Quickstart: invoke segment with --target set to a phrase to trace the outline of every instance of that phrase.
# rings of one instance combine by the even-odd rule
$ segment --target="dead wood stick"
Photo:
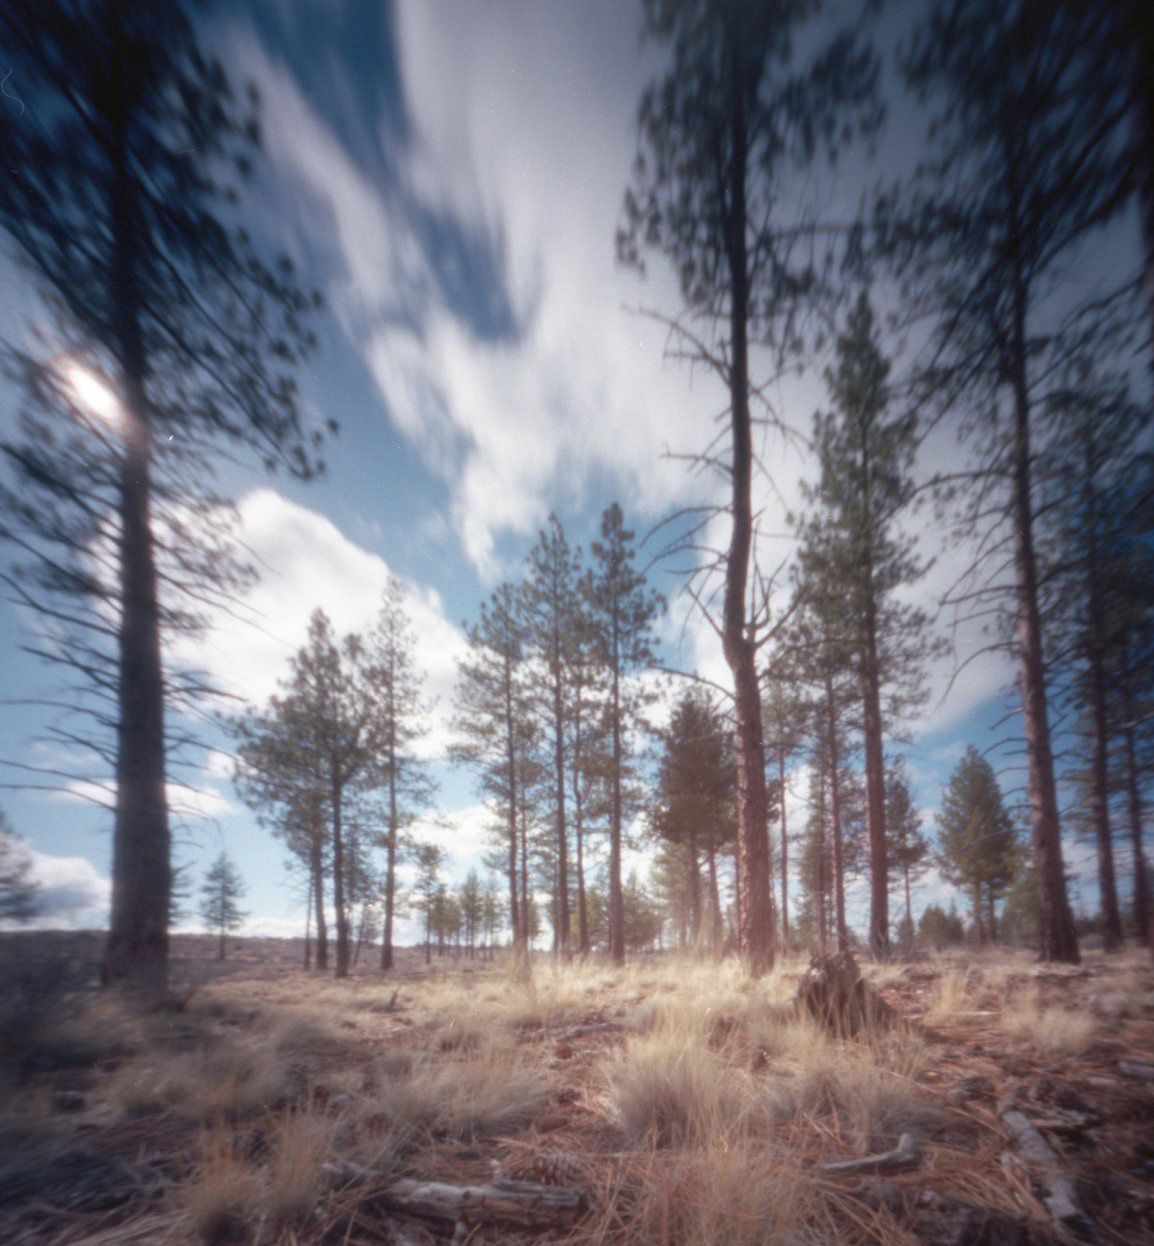
[[[498,1223],[528,1228],[555,1228],[570,1225],[589,1208],[589,1197],[585,1189],[499,1179],[478,1186],[457,1186],[439,1182],[408,1179],[393,1182],[369,1192],[365,1200],[405,1214],[473,1225],[488,1223]],[[360,1166],[347,1163],[326,1164],[325,1169],[334,1181],[350,1184],[376,1184],[381,1175]]]
[[[901,1171],[918,1166],[921,1158],[921,1144],[913,1133],[902,1133],[896,1147],[886,1152],[860,1158],[823,1164],[821,1168],[822,1173],[828,1175],[863,1174],[880,1174]]]
[[[1087,1240],[1097,1240],[1092,1226],[1079,1204],[1074,1181],[1064,1170],[1058,1155],[1026,1115],[1017,1109],[1009,1108],[1001,1111],[1001,1119],[1017,1146],[1023,1161],[1039,1183],[1043,1205],[1057,1223]]]
[[[623,1032],[626,1028],[623,1023],[612,1021],[601,1022],[579,1025],[566,1030],[553,1032],[551,1036],[555,1041],[566,1041],[589,1034],[606,1032],[615,1033]]]

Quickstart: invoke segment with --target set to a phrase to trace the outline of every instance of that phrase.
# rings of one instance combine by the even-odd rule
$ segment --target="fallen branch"
[[[870,1174],[877,1175],[908,1170],[919,1165],[921,1158],[921,1144],[915,1135],[907,1132],[902,1134],[896,1147],[886,1152],[860,1158],[823,1164],[820,1171],[826,1175],[853,1175]]]
[[[554,1031],[551,1036],[554,1041],[569,1041],[575,1038],[595,1033],[620,1033],[625,1031],[626,1027],[622,1022],[606,1021],[596,1023],[582,1024],[563,1031]]]
[[[392,1182],[370,1191],[364,1201],[403,1214],[449,1221],[457,1225],[501,1224],[534,1229],[566,1227],[574,1222],[589,1209],[588,1192],[583,1188],[560,1187],[498,1178],[478,1186],[458,1186],[437,1182],[408,1179]],[[334,1183],[349,1185],[375,1185],[383,1179],[380,1174],[356,1164],[344,1162],[325,1164],[325,1171]]]
[[[1026,1115],[1017,1109],[1009,1108],[1001,1111],[1001,1119],[1017,1146],[1022,1160],[1038,1182],[1041,1190],[1041,1201],[1058,1225],[1089,1241],[1097,1240],[1097,1235],[1078,1201],[1075,1182],[1064,1170],[1058,1155]]]

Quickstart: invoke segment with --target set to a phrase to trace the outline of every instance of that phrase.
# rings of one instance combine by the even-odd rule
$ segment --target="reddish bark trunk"
[[[846,920],[844,884],[844,870],[839,771],[839,752],[837,742],[835,710],[832,680],[828,675],[826,681],[827,744],[830,760],[830,806],[833,846],[835,925],[839,952],[847,952],[849,948],[848,930]]]
[[[166,756],[157,572],[151,522],[151,423],[146,391],[147,361],[142,333],[133,184],[130,172],[127,131],[130,106],[126,100],[113,142],[115,160],[110,215],[114,251],[109,296],[122,384],[124,454],[120,476],[119,521],[119,605],[117,693],[116,786],[110,926],[101,972],[104,985],[121,985],[148,995],[163,995],[167,982],[171,865],[166,785]]]
[[[1028,762],[1028,785],[1032,839],[1040,909],[1040,953],[1043,960],[1076,963],[1080,958],[1066,887],[1050,738],[1033,531],[1030,444],[1030,406],[1026,370],[1025,290],[1023,279],[1016,273],[1011,277],[1014,316],[1013,337],[1009,347],[1014,421],[1012,510],[1014,535],[1020,687]]]
[[[734,678],[737,730],[738,794],[738,869],[742,899],[738,935],[739,949],[751,976],[758,977],[772,969],[774,956],[771,896],[769,890],[769,852],[760,687],[755,664],[756,648],[753,638],[746,635],[746,594],[752,550],[752,435],[749,402],[748,326],[749,304],[746,180],[749,145],[746,115],[747,84],[743,50],[735,34],[731,36],[731,198],[725,222],[726,245],[730,282],[730,393],[732,445],[732,532],[727,556],[722,631],[725,658]]]

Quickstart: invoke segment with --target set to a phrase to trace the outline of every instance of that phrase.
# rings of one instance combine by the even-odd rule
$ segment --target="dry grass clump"
[[[235,1236],[258,1204],[262,1191],[263,1175],[242,1152],[232,1131],[218,1124],[201,1136],[200,1160],[191,1179],[179,1188],[177,1202],[188,1213],[193,1228],[201,1240],[210,1245],[226,1241]]]
[[[653,1146],[701,1145],[711,1138],[740,1134],[762,1105],[762,1097],[750,1074],[735,1068],[705,1045],[668,1030],[634,1040],[606,1066],[605,1075],[609,1113],[632,1146],[648,1141]]]
[[[1008,1037],[1029,1043],[1034,1049],[1043,1054],[1073,1056],[1081,1055],[1091,1046],[1098,1032],[1098,1021],[1089,1013],[1076,1013],[1062,1008],[1042,1006],[1036,988],[1025,992],[1004,1011],[999,1021],[1000,1027]]]
[[[245,1226],[262,1223],[271,1230],[274,1239],[311,1212],[319,1195],[323,1165],[331,1154],[337,1122],[308,1105],[269,1123],[267,1130],[256,1135],[258,1141],[217,1121],[201,1133],[199,1158],[190,1177],[178,1190],[177,1203],[188,1215],[196,1235],[207,1244],[229,1241],[240,1237]]]
[[[624,1174],[626,1185],[603,1198],[600,1220],[583,1226],[578,1240],[585,1243],[627,1243],[631,1246],[760,1246],[764,1243],[786,1243],[813,1240],[803,1228],[817,1213],[817,1190],[812,1171],[795,1148],[742,1138],[733,1141],[713,1140],[691,1151],[652,1151],[640,1155]]]
[[[308,1106],[288,1113],[281,1119],[271,1144],[271,1155],[266,1168],[262,1204],[265,1214],[275,1230],[282,1229],[311,1212],[319,1192],[323,1166],[331,1157],[339,1122],[333,1117]]]
[[[894,1146],[904,1131],[924,1132],[937,1123],[940,1113],[919,1097],[915,1083],[908,1075],[883,1068],[871,1051],[846,1047],[832,1054],[814,1058],[791,1079],[777,1080],[770,1111],[777,1126],[799,1122],[814,1124],[846,1154],[861,1154]]]
[[[524,1127],[549,1100],[550,1088],[544,1068],[507,1044],[493,1040],[473,1049],[461,1050],[451,1057],[416,1056],[408,1068],[385,1073],[377,1089],[373,1111],[387,1119],[393,1137],[410,1145],[441,1138],[469,1139],[509,1132]]]
[[[971,991],[969,974],[961,969],[944,969],[937,982],[925,1020],[930,1024],[948,1024],[974,1010],[974,1000]]]
[[[173,1109],[198,1119],[241,1118],[283,1100],[290,1090],[290,1069],[283,1057],[248,1046],[223,1044],[186,1053],[158,1053],[139,1057],[126,1066],[115,1083],[114,1098],[128,1113],[141,1114]]]

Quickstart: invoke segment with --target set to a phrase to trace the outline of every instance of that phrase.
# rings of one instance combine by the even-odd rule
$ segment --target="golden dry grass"
[[[339,1221],[340,1207],[356,1206],[356,1194],[329,1189],[322,1169],[329,1159],[357,1161],[387,1179],[406,1176],[475,1183],[509,1152],[554,1148],[577,1156],[592,1174],[595,1208],[567,1240],[597,1246],[743,1245],[763,1241],[908,1241],[888,1211],[865,1206],[852,1183],[821,1179],[820,1164],[885,1150],[910,1130],[934,1140],[929,1156],[943,1155],[940,1128],[957,1128],[957,1114],[939,1113],[926,1049],[954,1039],[900,1030],[853,1040],[834,1039],[789,1006],[804,964],[789,961],[759,982],[750,982],[736,963],[699,957],[645,959],[622,970],[595,963],[419,972],[334,982],[292,971],[262,980],[224,979],[204,989],[184,1014],[141,1019],[98,1000],[91,1027],[121,1063],[105,1080],[108,1110],[139,1130],[184,1129],[184,1168],[168,1194],[172,1242],[287,1242],[358,1240],[366,1221]],[[1043,997],[1024,958],[941,959],[936,982],[907,985],[901,966],[871,967],[872,980],[942,1025],[962,1019],[1047,1058],[1086,1051],[1102,1022],[1053,1006],[1054,984],[1043,978]],[[1150,973],[1137,966],[1092,989],[1120,1015],[1139,1015],[1150,992]],[[961,1188],[970,1180],[961,1150],[946,1170],[931,1157],[932,1180]],[[554,1034],[607,1021],[613,1024],[558,1044]],[[1011,1003],[1000,1021],[991,1012],[1008,994]]]
[[[1059,1056],[1078,1056],[1084,1054],[1092,1044],[1100,1028],[1096,1018],[1084,1012],[1076,1012],[1060,1007],[1042,1005],[1036,987],[1022,992],[1003,1012],[999,1020],[1000,1029],[1010,1038],[1026,1043],[1040,1053]]]

